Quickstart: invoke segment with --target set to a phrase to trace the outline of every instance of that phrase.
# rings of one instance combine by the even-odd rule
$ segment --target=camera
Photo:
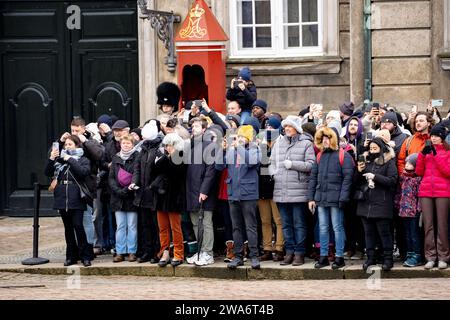
[[[372,140],[373,139],[373,135],[372,132],[368,132],[366,135],[366,139],[368,140]]]
[[[241,79],[235,79],[234,83],[234,87],[235,89],[239,89],[239,85],[242,83],[243,83],[245,82]]]
[[[59,151],[59,142],[55,141],[57,142],[53,142],[52,146],[52,150]]]
[[[358,158],[358,162],[360,162],[365,163],[366,161],[366,157],[363,155],[359,155]]]

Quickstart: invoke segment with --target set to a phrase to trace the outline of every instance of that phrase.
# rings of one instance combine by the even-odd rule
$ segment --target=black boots
[[[365,263],[363,265],[363,270],[366,271],[371,266],[376,265],[375,250],[367,250],[367,259]]]
[[[383,272],[384,271],[390,271],[393,267],[393,252],[391,251],[384,251],[384,259],[382,267]]]
[[[313,266],[317,269],[323,268],[329,266],[329,263],[328,256],[320,256],[319,261]]]
[[[332,269],[336,270],[337,269],[341,268],[345,266],[344,258],[342,257],[336,257],[335,260],[332,265]]]

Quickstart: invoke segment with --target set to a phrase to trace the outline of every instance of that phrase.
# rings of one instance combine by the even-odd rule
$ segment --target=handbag
[[[118,181],[119,185],[123,187],[127,187],[131,184],[133,175],[127,171],[120,167],[118,173]]]
[[[56,187],[57,183],[57,178],[53,178],[50,185],[49,184],[48,191],[49,191],[53,193]]]
[[[81,197],[86,203],[88,205],[91,207],[93,207],[94,199],[94,197],[85,183],[80,184],[69,170],[68,171],[78,186],[80,190],[80,195]]]

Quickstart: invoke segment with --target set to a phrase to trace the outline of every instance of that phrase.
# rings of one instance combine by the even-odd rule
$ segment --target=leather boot
[[[376,265],[375,250],[367,250],[367,259],[365,263],[363,265],[363,270],[365,271],[371,266]]]
[[[282,265],[288,265],[292,264],[294,258],[294,254],[286,254],[286,256],[285,256],[283,261],[279,264]]]
[[[234,241],[232,240],[228,240],[230,241],[226,241],[226,256],[224,260],[224,262],[230,262],[235,258],[234,247]]]
[[[384,251],[383,255],[384,257],[383,265],[382,266],[382,270],[385,271],[390,271],[393,267],[393,252],[391,251]]]
[[[317,269],[321,269],[321,268],[329,266],[329,263],[328,256],[320,256],[319,261],[313,266]]]
[[[268,261],[273,259],[273,256],[271,251],[264,250],[264,254],[260,257],[260,261]]]
[[[292,265],[293,266],[298,266],[303,265],[305,261],[304,260],[304,255],[302,254],[295,254],[294,259]]]
[[[273,261],[276,262],[280,262],[284,260],[284,256],[282,251],[275,251],[273,257]]]

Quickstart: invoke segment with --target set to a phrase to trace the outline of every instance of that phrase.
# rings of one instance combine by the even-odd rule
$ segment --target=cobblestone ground
[[[207,299],[221,300],[225,299],[236,300],[256,299],[265,300],[302,300],[307,299],[320,300],[337,299],[342,300],[375,299],[450,299],[450,279],[385,279],[377,286],[364,280],[310,280],[290,281],[282,280],[244,281],[186,278],[153,278],[129,276],[82,276],[79,289],[71,276],[52,276],[10,273],[0,273],[0,299],[4,300],[19,299],[111,299],[116,300],[125,299],[148,300],[162,299],[167,300]]]

